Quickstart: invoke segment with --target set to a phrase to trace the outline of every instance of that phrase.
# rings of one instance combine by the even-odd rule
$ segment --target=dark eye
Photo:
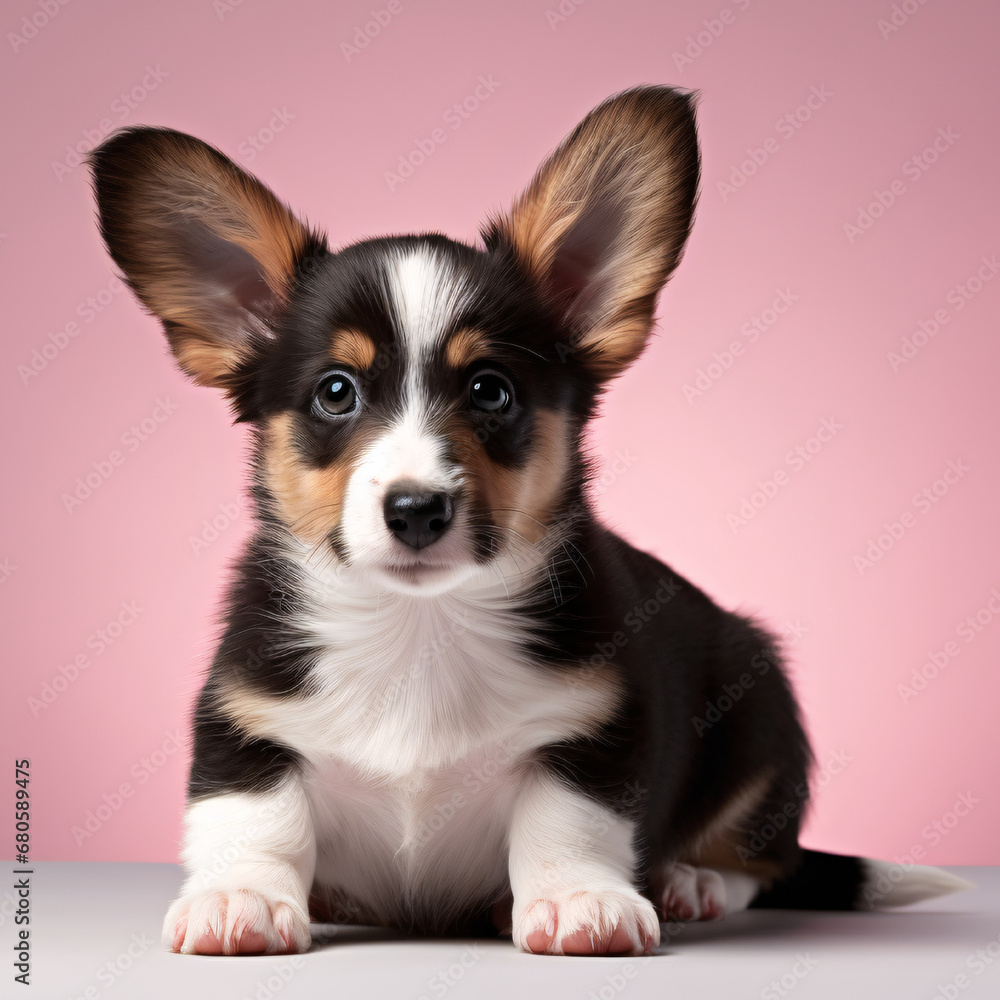
[[[495,372],[482,372],[472,379],[469,395],[470,404],[473,408],[490,413],[502,413],[509,408],[513,399],[513,388],[508,380]]]
[[[314,408],[320,416],[337,416],[346,414],[356,410],[358,403],[358,395],[356,386],[351,377],[341,371],[326,376],[320,385],[314,401]]]

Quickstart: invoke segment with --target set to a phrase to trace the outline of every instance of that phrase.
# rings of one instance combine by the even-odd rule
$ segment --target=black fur
[[[862,891],[869,876],[864,861],[858,858],[803,849],[799,865],[786,876],[761,893],[751,904],[752,908],[799,909],[847,911],[863,908]]]

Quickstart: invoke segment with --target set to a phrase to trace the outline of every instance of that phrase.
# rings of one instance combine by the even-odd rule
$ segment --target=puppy
[[[188,877],[164,924],[166,946],[186,954],[296,953],[310,947],[309,918],[476,934],[495,923],[523,952],[583,955],[648,952],[659,943],[659,918],[710,919],[753,905],[834,908],[898,905],[965,886],[937,869],[917,869],[896,880],[885,864],[800,850],[797,833],[807,798],[808,745],[775,640],[756,624],[720,608],[690,582],[601,526],[593,513],[582,435],[606,386],[640,355],[651,332],[658,293],[680,261],[697,196],[699,157],[692,95],[651,85],[615,95],[591,112],[546,160],[508,214],[489,220],[478,248],[434,234],[374,238],[335,251],[257,180],[198,138],[145,126],[117,132],[90,156],[102,236],[139,302],[159,318],[179,366],[199,384],[219,388],[254,431],[253,486],[255,526],[229,592],[223,637],[197,704],[182,856]]]

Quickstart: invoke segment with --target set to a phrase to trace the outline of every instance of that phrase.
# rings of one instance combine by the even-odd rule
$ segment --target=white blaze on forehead
[[[352,479],[373,477],[385,483],[401,480],[410,480],[443,490],[454,489],[458,484],[455,467],[446,460],[446,441],[428,426],[427,415],[411,404],[398,420],[370,445],[364,454]]]
[[[421,374],[467,299],[465,290],[456,269],[443,256],[427,246],[395,254],[386,264],[387,292],[397,329],[405,371],[401,403],[390,424],[364,451],[347,485],[342,523],[348,549],[354,556],[365,556],[374,561],[393,558],[397,544],[384,524],[384,498],[395,483],[412,482],[428,490],[452,494],[461,486],[461,470],[448,456],[448,446]],[[455,530],[434,549],[443,557],[451,550],[457,559],[462,542]]]
[[[465,303],[465,289],[454,268],[443,256],[436,253],[430,248],[425,247],[400,254],[392,260],[387,268],[389,291],[396,317],[399,333],[407,359],[407,376],[410,389],[414,387],[419,366],[427,360],[430,353],[441,341],[446,330]]]

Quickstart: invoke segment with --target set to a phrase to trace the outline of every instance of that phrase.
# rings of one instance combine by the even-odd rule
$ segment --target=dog
[[[489,218],[476,247],[434,233],[369,239],[335,250],[262,184],[209,144],[173,130],[141,126],[113,133],[90,157],[102,237],[115,263],[142,306],[159,318],[177,363],[196,383],[220,389],[253,433],[253,531],[229,589],[221,641],[196,706],[182,852],[187,879],[164,921],[164,944],[175,952],[209,954],[290,953],[310,948],[310,920],[378,924],[423,933],[506,933],[523,952],[574,955],[643,954],[658,946],[661,919],[708,920],[752,906],[854,909],[900,905],[968,887],[949,873],[802,850],[797,835],[807,800],[811,753],[777,642],[759,623],[720,608],[696,586],[603,527],[594,514],[583,435],[607,386],[640,355],[652,331],[658,294],[681,259],[697,199],[700,165],[693,94],[643,85],[613,96],[591,111],[548,157],[508,213]]]

